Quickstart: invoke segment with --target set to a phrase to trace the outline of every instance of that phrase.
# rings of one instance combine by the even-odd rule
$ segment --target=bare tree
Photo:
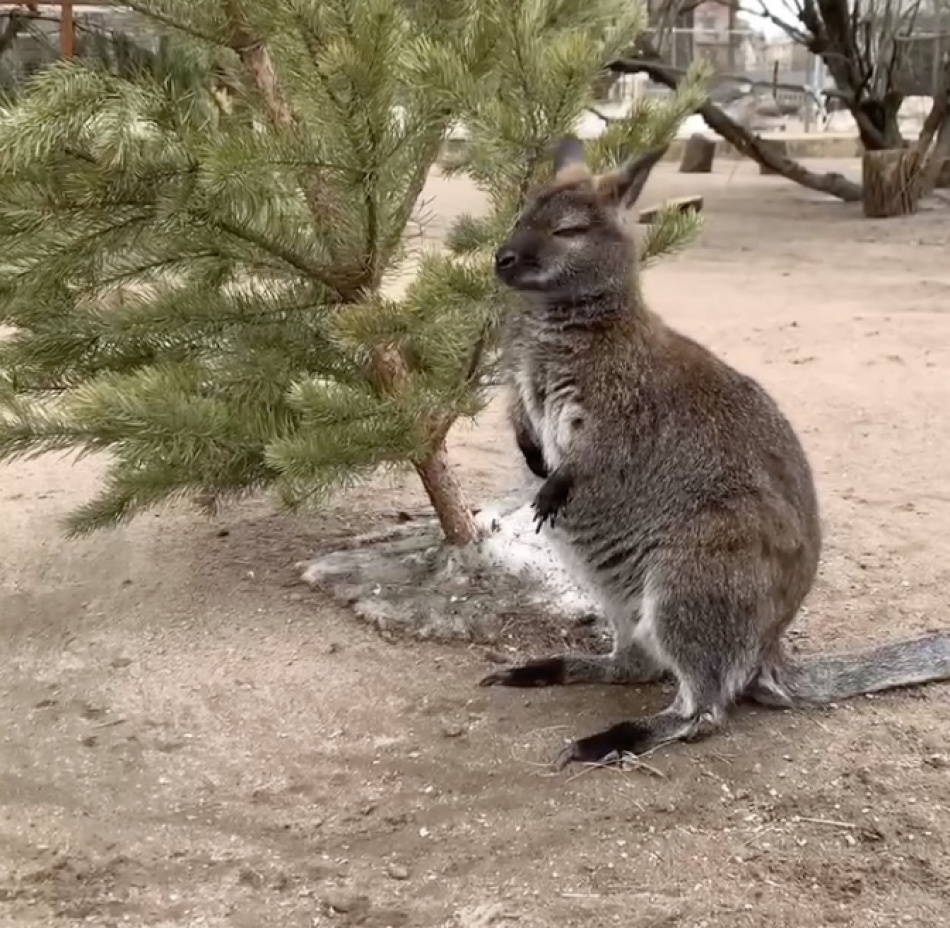
[[[914,211],[920,198],[931,191],[950,149],[950,50],[944,25],[947,0],[779,0],[779,5],[765,0],[752,0],[757,6],[750,11],[776,24],[793,40],[821,59],[835,85],[829,95],[840,100],[854,119],[864,153],[864,203],[866,216],[887,216]],[[906,96],[932,96],[931,107],[915,142],[904,139],[898,117]]]
[[[780,28],[794,41],[821,59],[834,83],[831,95],[840,99],[854,118],[863,148],[872,151],[903,147],[903,140],[898,122],[899,110],[908,90],[922,94],[938,91],[936,86],[925,86],[929,75],[914,74],[911,51],[916,38],[918,47],[926,42],[936,49],[935,34],[939,29],[939,7],[931,0],[776,0],[746,0],[743,9],[750,14],[764,18]]]
[[[903,165],[910,173],[914,201],[931,188],[942,163],[950,151],[950,82],[946,56],[950,43],[943,43],[942,8],[950,6],[946,0],[718,0],[722,4],[748,15],[761,17],[780,27],[791,39],[822,60],[835,86],[828,93],[852,113],[864,152],[906,150],[914,158]],[[862,200],[862,187],[837,173],[817,174],[780,153],[710,100],[699,111],[709,127],[742,153],[800,185],[850,201]],[[653,35],[641,38],[629,57],[611,63],[611,70],[621,73],[644,73],[663,86],[676,87],[682,72],[669,64],[669,31],[683,11],[695,9],[695,0],[660,0],[653,4]],[[933,105],[917,140],[912,146],[902,137],[897,117],[906,94],[933,95]]]

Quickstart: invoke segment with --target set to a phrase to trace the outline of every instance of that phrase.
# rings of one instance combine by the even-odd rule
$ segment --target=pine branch
[[[174,32],[183,34],[192,38],[197,39],[210,45],[219,43],[219,38],[209,32],[205,32],[196,29],[179,19],[166,15],[155,9],[154,5],[133,0],[123,0],[122,5],[136,13]]]
[[[682,212],[675,205],[662,208],[654,220],[646,227],[646,231],[640,243],[639,256],[641,265],[645,267],[649,266],[662,256],[667,256],[684,249],[697,238],[703,226],[703,218],[700,213],[693,211]]]
[[[101,493],[71,517],[70,532],[116,524],[170,499],[219,500],[270,487],[288,505],[312,504],[381,468],[413,467],[442,513],[447,536],[460,544],[477,532],[445,460],[444,436],[457,417],[475,414],[485,403],[501,304],[490,258],[524,204],[526,191],[549,172],[547,146],[592,104],[592,86],[606,63],[619,57],[642,26],[642,11],[625,0],[539,0],[516,8],[506,0],[449,0],[409,11],[402,0],[276,0],[268,6],[241,1],[135,0],[132,5],[167,33],[157,51],[101,44],[95,65],[67,61],[41,72],[18,100],[0,111],[0,323],[15,329],[0,345],[0,459],[60,450],[109,453],[110,469]],[[457,223],[446,251],[422,256],[415,278],[398,299],[383,296],[382,281],[404,269],[408,225],[449,124],[459,120],[471,130],[465,170],[489,196],[489,215]],[[645,105],[594,145],[605,165],[672,133],[698,91],[690,83],[665,107]],[[646,256],[682,245],[696,229],[674,216],[650,230]]]
[[[208,221],[217,228],[232,236],[257,247],[271,255],[315,281],[325,286],[332,292],[338,292],[339,285],[322,269],[312,264],[288,249],[283,248],[277,243],[231,221],[218,217],[212,218],[208,217]]]

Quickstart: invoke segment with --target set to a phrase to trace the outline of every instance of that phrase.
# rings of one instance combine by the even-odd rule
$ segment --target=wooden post
[[[685,145],[680,167],[680,173],[712,173],[716,147],[715,140],[707,138],[699,132],[690,136]]]
[[[760,143],[763,148],[782,156],[788,156],[788,142],[783,139],[761,139]],[[760,175],[774,175],[779,173],[760,163],[759,168]]]
[[[74,56],[75,52],[75,34],[74,13],[72,0],[66,0],[62,3],[61,12],[61,23],[60,27],[61,37],[61,53],[64,58],[70,58]]]
[[[914,148],[865,152],[862,163],[863,185],[863,211],[866,218],[884,218],[914,214],[917,210],[920,190],[919,178],[920,156]]]

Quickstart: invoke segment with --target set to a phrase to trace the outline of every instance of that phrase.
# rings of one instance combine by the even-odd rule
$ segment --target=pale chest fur
[[[528,356],[523,359],[513,373],[514,385],[540,444],[548,467],[552,471],[558,468],[581,437],[585,422],[585,411],[578,391],[570,374]]]

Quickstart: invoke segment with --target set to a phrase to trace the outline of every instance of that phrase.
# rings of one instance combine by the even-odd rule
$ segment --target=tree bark
[[[452,424],[452,419],[431,419],[420,424],[421,435],[430,442],[433,450],[413,463],[441,526],[447,543],[454,546],[464,546],[479,540],[480,532],[467,501],[461,484],[449,465],[445,438]],[[394,395],[408,388],[410,373],[404,353],[394,344],[374,349],[366,374],[378,391]]]
[[[761,143],[764,149],[771,151],[776,156],[788,160],[788,144],[786,140],[762,140]],[[781,173],[765,163],[759,162],[760,175],[775,175]]]
[[[945,189],[950,188],[950,158],[944,157],[942,160],[934,182],[934,188]]]
[[[8,15],[7,23],[2,33],[0,33],[0,56],[4,55],[15,43],[20,33],[26,27],[28,20],[37,16],[35,8],[24,14],[23,12],[16,10],[11,11]]]
[[[919,196],[925,196],[932,192],[935,187],[947,185],[947,177],[950,172],[950,105],[950,51],[943,55],[940,85],[935,91],[931,108],[926,118],[914,148],[920,160]]]
[[[441,441],[433,452],[414,465],[436,514],[447,543],[460,548],[473,543],[480,538],[480,531],[470,508],[467,504],[461,484],[449,463],[445,442]]]
[[[718,107],[707,101],[698,111],[710,129],[719,134],[743,155],[770,168],[779,174],[804,187],[836,197],[846,202],[861,202],[861,187],[838,173],[815,174],[788,157],[769,151],[762,140],[734,121]],[[646,73],[652,80],[674,90],[679,82],[675,72],[667,68],[655,52],[647,48],[648,58],[632,59],[618,59],[608,64],[607,69],[623,73]]]
[[[703,134],[696,133],[687,140],[680,166],[680,172],[689,174],[698,173],[712,173],[716,148],[715,140],[706,138]]]
[[[262,97],[267,115],[274,127],[286,129],[294,125],[294,114],[280,87],[272,60],[265,42],[251,32],[239,8],[232,2],[225,2],[224,7],[228,17],[231,47],[237,55],[245,71]]]
[[[863,205],[864,215],[869,218],[885,218],[916,213],[920,197],[920,154],[914,149],[898,149],[889,151],[866,152],[863,157],[862,167],[863,175]]]

